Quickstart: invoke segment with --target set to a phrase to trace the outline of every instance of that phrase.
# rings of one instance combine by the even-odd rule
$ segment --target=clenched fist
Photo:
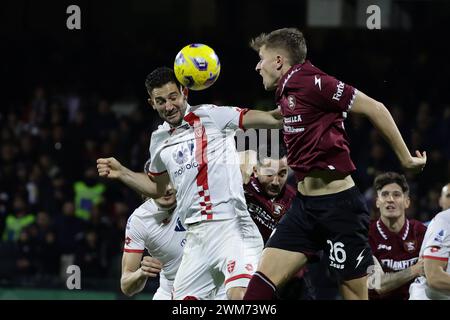
[[[120,177],[123,172],[123,168],[119,161],[114,158],[115,157],[112,157],[108,158],[101,158],[97,159],[97,165],[98,173],[100,177],[104,177],[112,179],[116,179],[120,178]]]
[[[142,274],[148,277],[156,277],[160,272],[162,268],[162,263],[157,259],[149,256],[145,256],[142,260],[141,263],[141,267],[140,269]]]

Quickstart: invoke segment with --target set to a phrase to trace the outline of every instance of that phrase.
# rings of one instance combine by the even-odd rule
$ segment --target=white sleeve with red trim
[[[243,116],[249,109],[235,107],[223,106],[211,106],[211,107],[207,109],[208,115],[211,119],[216,125],[220,129],[218,130],[231,129],[236,130],[240,128],[242,129],[242,120]]]
[[[137,215],[132,214],[129,218],[127,222],[125,233],[125,237],[124,252],[140,253],[144,252],[145,247],[145,243],[147,235],[146,234],[146,230],[145,226]]]
[[[426,258],[444,261],[448,261],[450,254],[450,222],[448,219],[450,216],[450,211],[448,215],[442,215],[442,213],[438,214],[433,220],[430,224],[426,232],[423,255],[424,258]]]
[[[163,145],[164,142],[162,138],[163,138],[164,133],[162,132],[155,131],[152,135],[149,149],[151,162],[149,166],[149,172],[154,175],[162,174],[163,173],[167,171],[166,167],[162,161],[160,155]]]

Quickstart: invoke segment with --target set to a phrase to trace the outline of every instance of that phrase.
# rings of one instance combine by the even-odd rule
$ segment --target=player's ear
[[[148,98],[147,101],[151,107],[155,110],[156,110],[156,109],[151,98]]]
[[[186,87],[180,86],[180,90],[183,96],[187,99],[189,94],[189,89]]]
[[[255,178],[257,178],[258,175],[257,168],[256,166],[253,166],[253,173]]]
[[[378,208],[379,210],[380,206],[380,203],[379,198],[377,195],[375,203],[377,209]]]
[[[150,91],[147,90],[147,91],[149,98],[148,97],[147,101],[151,107],[155,110],[156,110],[152,99],[152,95]]]
[[[284,57],[280,55],[277,55],[276,60],[277,66],[277,70],[281,70],[282,66],[283,68],[284,61]]]
[[[409,208],[410,204],[410,200],[409,196],[406,196],[405,201],[405,209]]]

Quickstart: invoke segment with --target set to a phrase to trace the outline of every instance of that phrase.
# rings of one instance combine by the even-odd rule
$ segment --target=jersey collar
[[[304,64],[309,63],[309,60],[305,60],[305,62],[303,63],[292,66],[281,78],[278,83],[276,94],[278,97],[282,94],[287,83],[291,78],[291,77],[302,69],[303,65],[306,65]]]
[[[405,222],[402,228],[398,233],[394,233],[389,230],[385,225],[380,218],[380,219],[377,220],[376,225],[378,231],[381,236],[386,240],[389,238],[389,235],[401,235],[402,240],[406,240],[407,237],[409,233],[410,227],[410,223],[408,219],[405,219]]]

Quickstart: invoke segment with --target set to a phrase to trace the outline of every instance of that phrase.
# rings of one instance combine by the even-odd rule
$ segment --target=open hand
[[[416,157],[411,157],[408,161],[408,162],[403,164],[403,166],[406,170],[414,172],[421,172],[425,166],[427,161],[426,150],[422,153],[416,150]]]

